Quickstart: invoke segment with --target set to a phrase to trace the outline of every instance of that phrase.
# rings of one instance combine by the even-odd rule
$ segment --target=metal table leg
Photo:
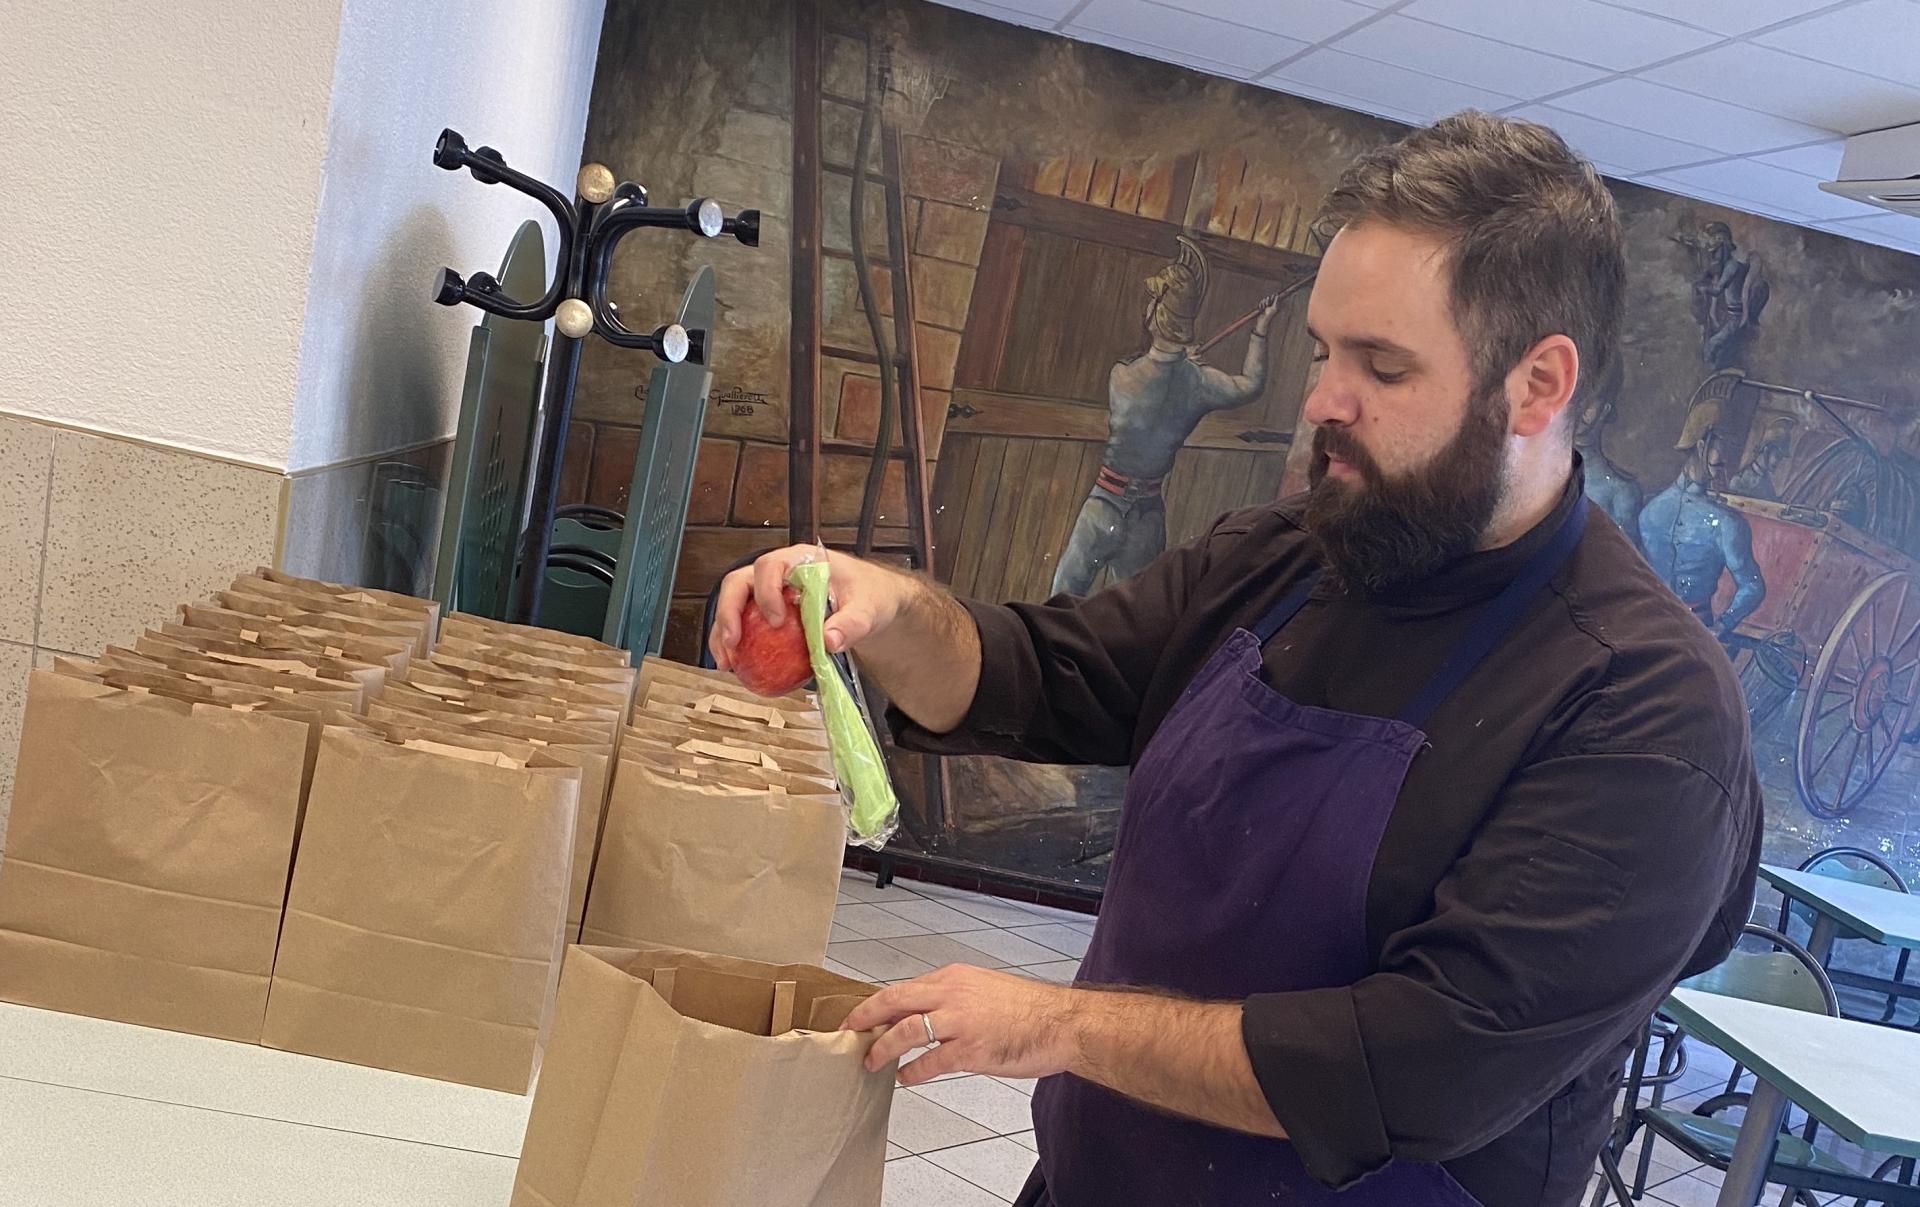
[[[1807,950],[1814,960],[1824,966],[1828,961],[1839,927],[1838,920],[1824,913],[1818,913],[1808,944]]]
[[[1775,1155],[1781,1125],[1789,1103],[1783,1093],[1767,1081],[1757,1078],[1718,1198],[1716,1207],[1756,1207],[1766,1183],[1766,1175]]]

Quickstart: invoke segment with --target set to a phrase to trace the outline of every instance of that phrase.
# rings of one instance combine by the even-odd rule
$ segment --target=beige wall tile
[[[0,850],[4,850],[8,818],[10,813],[13,776],[25,699],[27,679],[33,667],[33,650],[29,647],[0,642]]]
[[[30,645],[34,639],[35,616],[47,506],[47,493],[56,433],[54,428],[22,419],[0,415],[0,640]]]
[[[240,467],[183,453],[61,430],[55,445],[38,645],[88,652],[133,638],[142,628],[173,615],[178,605],[225,585],[236,573],[270,561],[275,550],[282,475],[269,471]]]

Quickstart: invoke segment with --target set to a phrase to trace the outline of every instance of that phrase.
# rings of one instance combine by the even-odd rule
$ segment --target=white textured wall
[[[550,258],[557,232],[542,206],[502,185],[488,186],[432,166],[431,153],[438,132],[450,125],[475,146],[493,146],[515,167],[570,193],[580,159],[604,0],[344,0],[300,360],[289,468],[298,470],[388,451],[452,434],[474,309],[435,307],[427,297],[434,273],[443,264],[469,276],[477,270],[495,271],[515,228],[527,217],[543,217]]]
[[[0,291],[0,409],[280,466],[288,454],[300,340],[338,28],[338,0],[263,5],[254,0],[96,0],[66,4],[0,0]]]

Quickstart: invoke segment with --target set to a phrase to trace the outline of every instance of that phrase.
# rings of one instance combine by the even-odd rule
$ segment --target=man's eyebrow
[[[1383,337],[1363,336],[1344,336],[1338,341],[1342,347],[1358,351],[1369,351],[1402,357],[1416,361],[1420,358],[1413,350]],[[1306,331],[1314,341],[1324,345],[1328,342],[1322,338],[1309,326]]]

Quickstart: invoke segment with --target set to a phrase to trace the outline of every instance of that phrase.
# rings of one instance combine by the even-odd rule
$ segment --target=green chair
[[[555,544],[550,548],[542,594],[540,618],[544,627],[598,639],[603,630],[615,573],[613,560],[586,546]]]
[[[691,492],[694,469],[711,387],[715,335],[714,279],[711,267],[701,267],[688,289],[677,321],[683,328],[707,332],[702,363],[659,364],[652,374],[607,614],[600,639],[640,655],[660,653]]]
[[[603,554],[610,562],[618,556],[624,517],[622,513],[614,509],[588,504],[570,504],[557,509],[551,544],[556,545],[570,545],[591,548]]]
[[[497,619],[505,617],[512,568],[529,501],[530,469],[547,340],[543,323],[505,319],[489,314],[473,330],[450,466],[433,591],[445,611],[462,611]],[[504,292],[515,298],[538,298],[546,292],[546,258],[540,224],[531,220],[522,224],[511,243],[498,278]]]
[[[1666,1085],[1657,1086],[1650,1104],[1639,1105],[1641,1090],[1646,1087],[1645,1059],[1655,1020],[1650,1019],[1629,1074],[1624,1112],[1599,1157],[1606,1183],[1595,1192],[1593,1207],[1602,1207],[1610,1190],[1623,1206],[1645,1195],[1655,1139],[1668,1141],[1692,1161],[1724,1171],[1729,1167],[1739,1127],[1714,1116],[1731,1107],[1745,1107],[1747,1094],[1721,1093],[1688,1112],[1661,1105]],[[1835,992],[1823,969],[1804,948],[1777,930],[1750,924],[1743,928],[1743,936],[1764,940],[1771,948],[1761,953],[1735,949],[1722,964],[1682,983],[1690,988],[1838,1018],[1839,1008]],[[1883,1202],[1893,1207],[1920,1207],[1920,1187],[1906,1184],[1914,1174],[1912,1159],[1893,1158],[1883,1163],[1869,1179],[1814,1145],[1818,1123],[1810,1115],[1802,1134],[1783,1130],[1766,1180],[1786,1188],[1781,1203],[1820,1207],[1819,1195],[1857,1195],[1857,1203]],[[1619,1166],[1619,1157],[1642,1126],[1647,1130],[1633,1188],[1629,1191]],[[1684,1044],[1686,1036],[1676,1031],[1672,1042]]]
[[[1855,847],[1837,847],[1821,850],[1798,865],[1798,870],[1901,893],[1911,892],[1903,877],[1886,859],[1871,851]],[[1902,997],[1894,988],[1906,988],[1905,978],[1912,952],[1904,948],[1899,953],[1891,980],[1833,967],[1833,955],[1827,959],[1828,974],[1838,985],[1886,993],[1886,1006],[1877,1016],[1855,1015],[1842,1011],[1846,1017],[1883,1024],[1893,1023]],[[1789,934],[1789,919],[1801,921],[1811,932],[1817,915],[1807,904],[1783,897],[1776,929]],[[1842,924],[1835,943],[1864,938]]]

